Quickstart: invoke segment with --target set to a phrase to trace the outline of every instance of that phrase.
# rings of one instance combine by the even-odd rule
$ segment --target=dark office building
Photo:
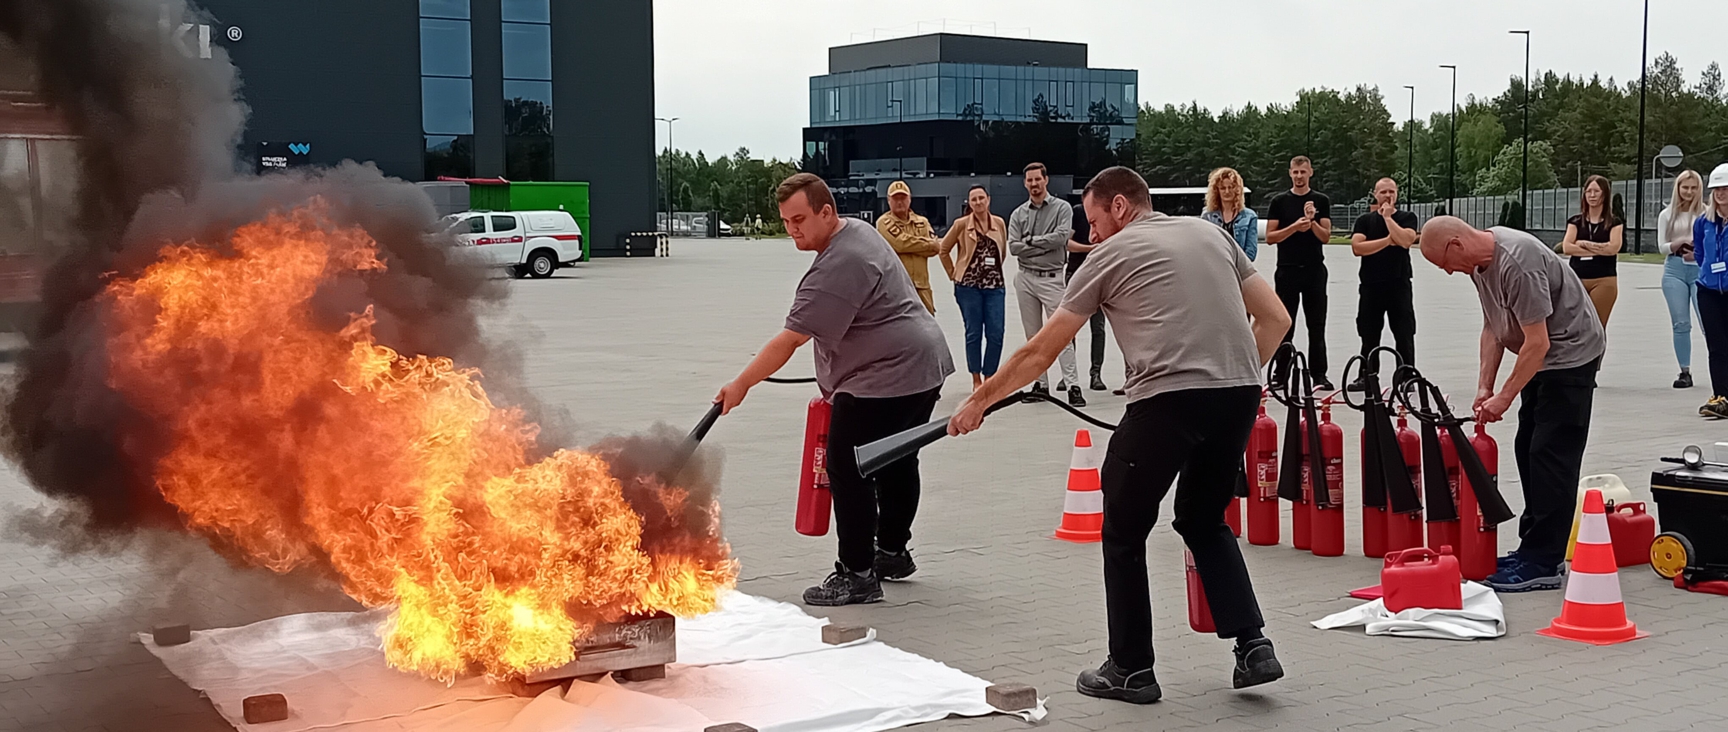
[[[1086,44],[939,33],[830,48],[828,74],[810,78],[810,126],[804,130],[804,168],[827,179],[840,197],[843,212],[873,214],[886,210],[885,190],[893,179],[905,177],[914,192],[914,208],[942,226],[961,214],[967,188],[976,183],[987,186],[999,213],[1006,214],[1026,197],[1019,181],[1024,164],[1039,160],[1050,168],[1053,195],[1070,198],[1075,185],[1107,166],[1130,161],[1138,106],[1137,71],[1089,68]]]
[[[622,254],[618,234],[655,228],[654,126],[652,0],[365,0],[193,0],[209,12],[208,26],[181,34],[182,50],[199,54],[204,39],[225,48],[241,72],[243,98],[252,110],[242,152],[261,167],[335,163],[345,159],[374,162],[387,174],[418,182],[442,176],[591,182],[592,230],[587,232],[593,255]]]

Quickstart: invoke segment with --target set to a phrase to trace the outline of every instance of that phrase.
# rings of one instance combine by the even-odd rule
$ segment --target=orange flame
[[[360,229],[334,227],[316,203],[239,228],[224,251],[172,244],[136,279],[115,279],[105,288],[111,385],[167,432],[167,445],[153,446],[155,483],[193,530],[278,573],[325,562],[339,574],[346,592],[367,607],[396,606],[383,643],[391,665],[446,681],[477,670],[495,678],[526,674],[572,661],[572,641],[591,631],[594,623],[656,610],[686,616],[712,611],[719,591],[735,582],[736,568],[719,536],[703,536],[674,550],[645,551],[642,522],[601,456],[567,449],[530,463],[539,428],[518,410],[491,403],[475,369],[458,368],[449,358],[407,357],[373,341],[371,307],[337,332],[317,327],[309,304],[322,286],[384,270],[376,243]],[[652,486],[676,516],[688,496],[683,490]]]

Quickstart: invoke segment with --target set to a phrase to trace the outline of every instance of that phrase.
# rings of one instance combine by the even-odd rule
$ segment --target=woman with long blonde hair
[[[1256,258],[1259,233],[1257,214],[1246,205],[1246,189],[1240,174],[1232,168],[1220,167],[1211,172],[1208,181],[1203,219],[1221,227],[1237,242],[1251,261]]]
[[[1669,205],[1660,212],[1657,221],[1659,248],[1666,257],[1661,287],[1666,301],[1672,325],[1674,349],[1680,371],[1673,388],[1690,388],[1694,383],[1690,372],[1691,356],[1691,328],[1692,314],[1697,306],[1697,281],[1700,268],[1696,261],[1693,237],[1693,222],[1705,209],[1702,178],[1695,170],[1685,170],[1676,177]]]

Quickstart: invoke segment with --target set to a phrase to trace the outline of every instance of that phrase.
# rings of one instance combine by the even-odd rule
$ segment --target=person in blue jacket
[[[1256,260],[1259,235],[1257,213],[1246,206],[1246,189],[1240,174],[1232,168],[1223,167],[1213,170],[1209,176],[1204,209],[1201,218],[1223,228],[1242,249],[1251,261]]]
[[[1710,193],[1708,204],[1703,214],[1696,219],[1693,226],[1694,257],[1698,266],[1697,294],[1700,325],[1704,332],[1708,354],[1712,396],[1700,409],[1700,415],[1714,419],[1728,418],[1728,162],[1713,169],[1707,183]]]

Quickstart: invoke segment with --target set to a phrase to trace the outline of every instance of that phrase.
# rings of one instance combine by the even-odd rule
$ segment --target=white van
[[[563,211],[484,212],[472,211],[445,216],[445,230],[454,235],[460,247],[473,248],[464,254],[478,263],[487,266],[506,268],[514,277],[548,278],[558,267],[572,265],[583,258],[582,232],[570,214]]]

